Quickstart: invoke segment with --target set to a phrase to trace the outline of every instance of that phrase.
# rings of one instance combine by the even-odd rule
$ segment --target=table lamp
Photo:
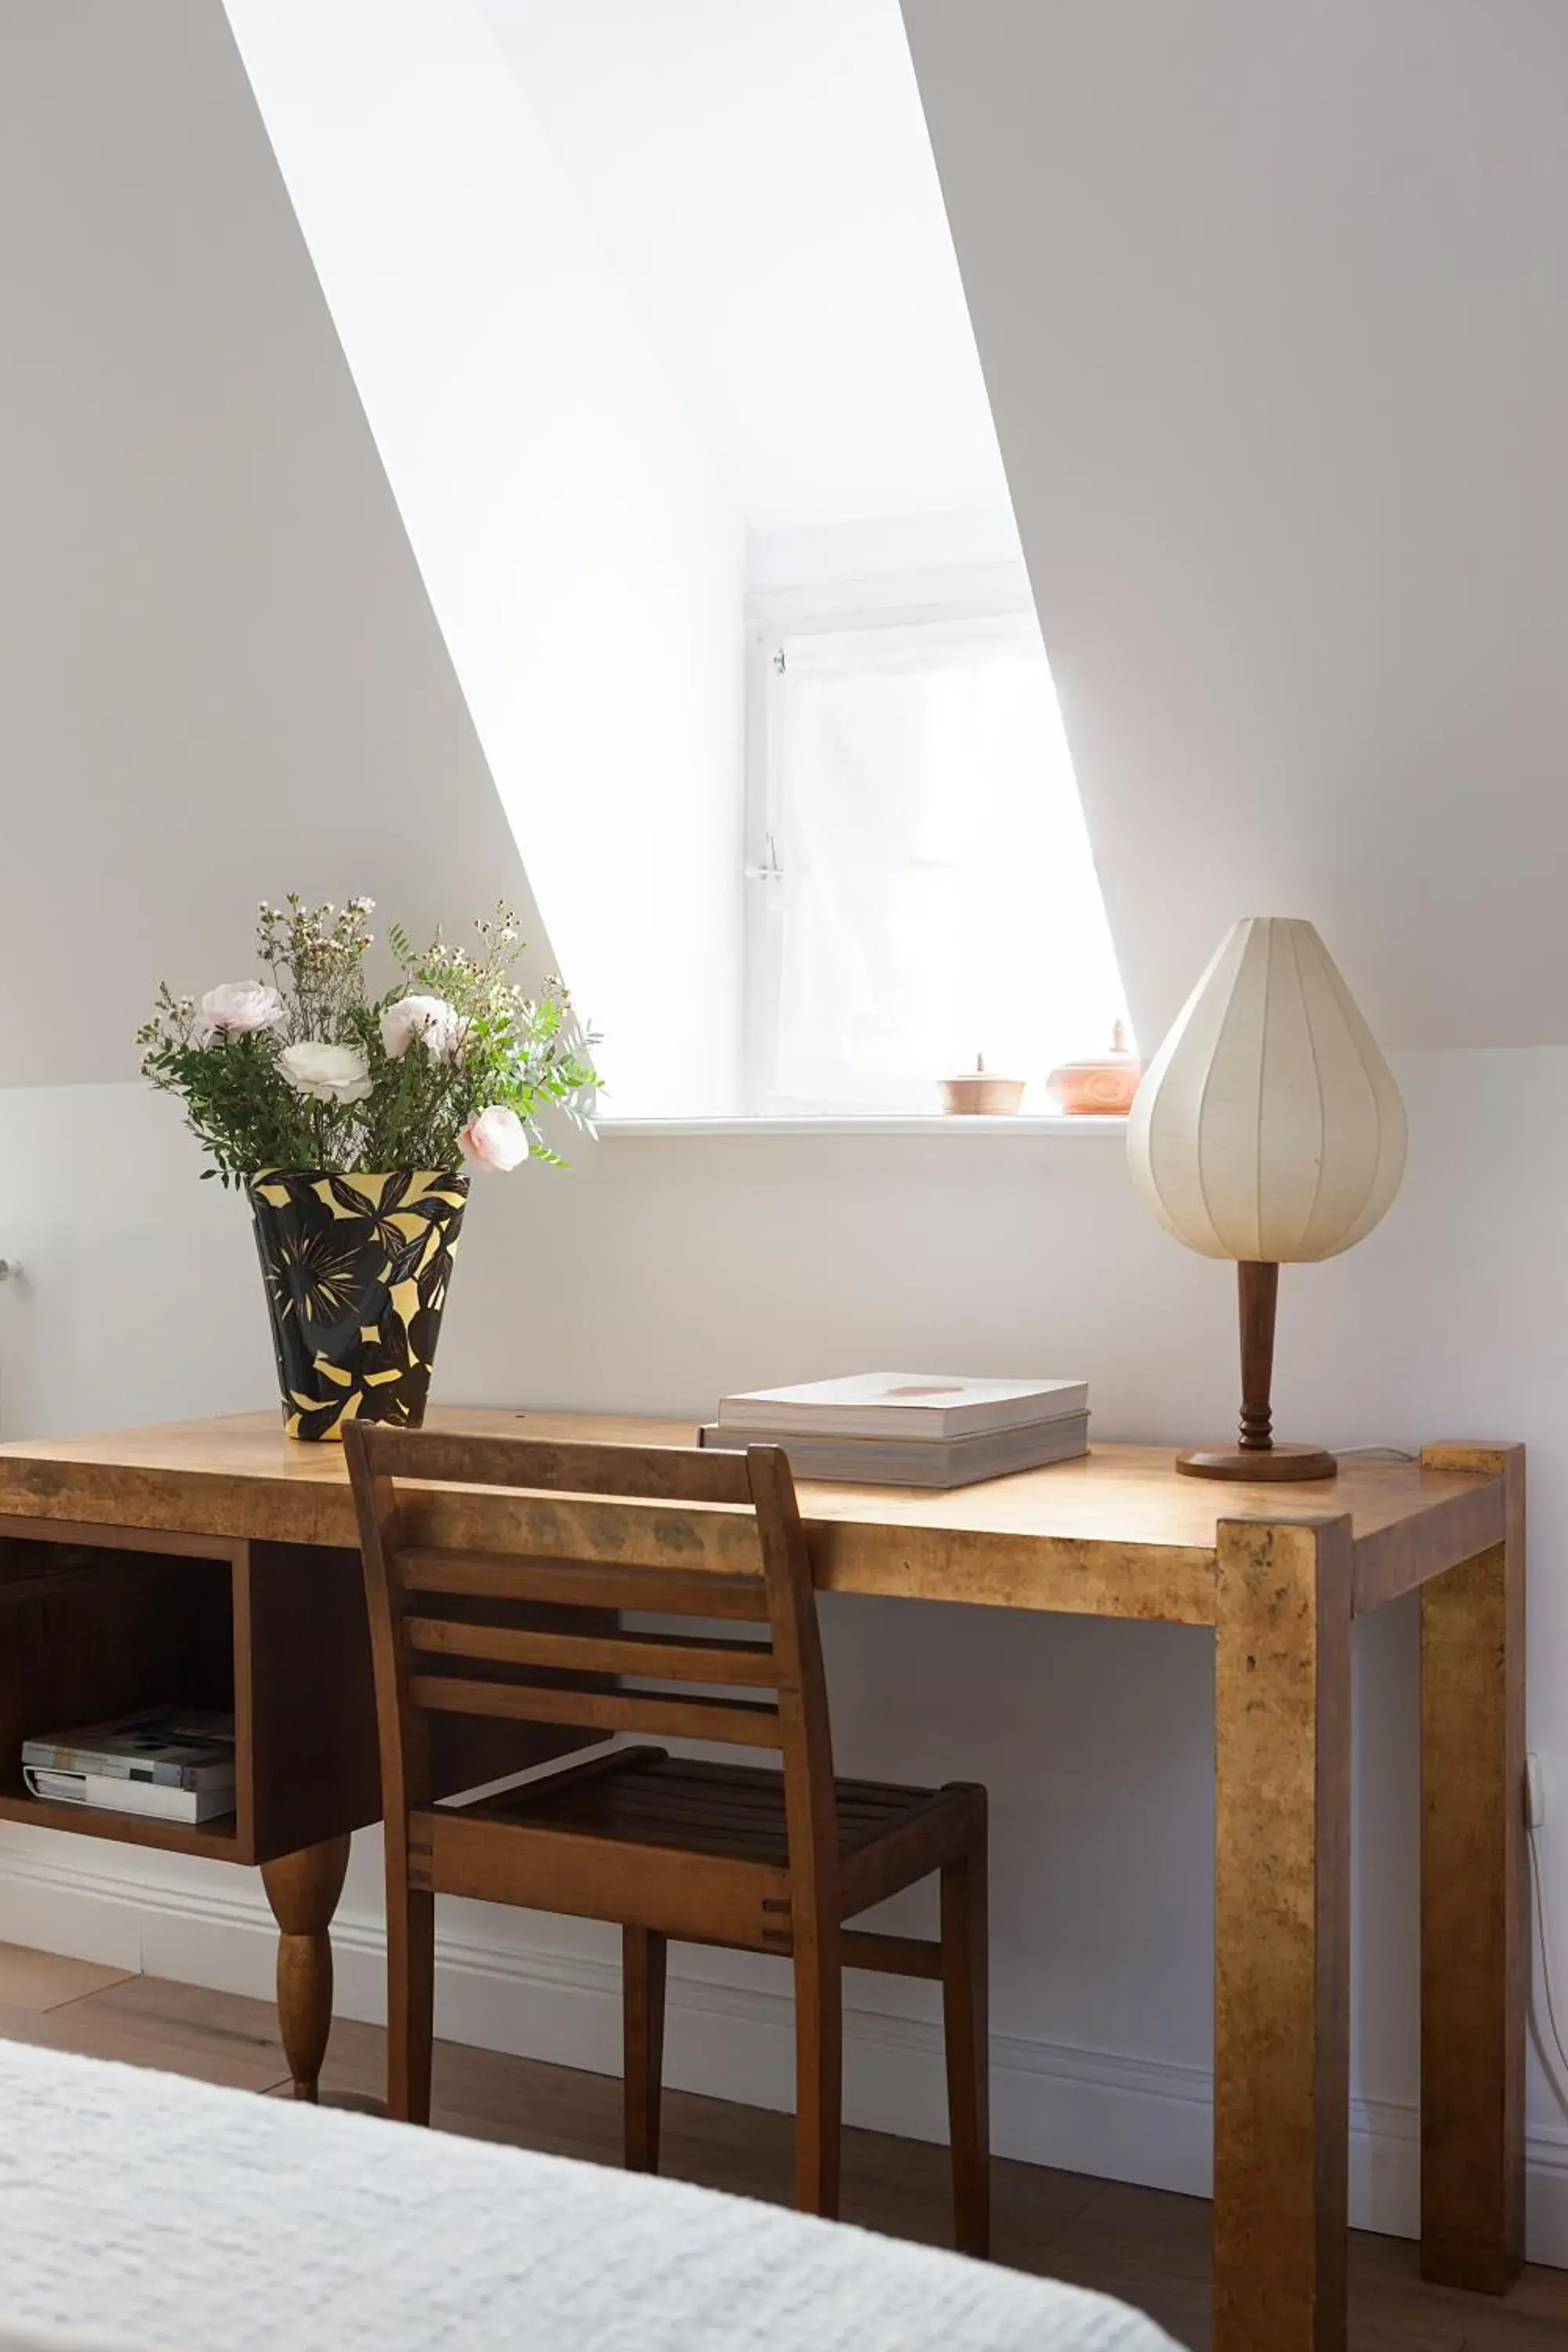
[[[1242,1393],[1238,1446],[1182,1453],[1176,1467],[1191,1475],[1224,1479],[1301,1480],[1334,1476],[1335,1458],[1320,1447],[1273,1441],[1270,1398],[1279,1265],[1335,1256],[1370,1234],[1394,1200],[1405,1165],[1406,1125],[1403,1103],[1388,1066],[1313,925],[1301,919],[1257,916],[1238,922],[1222,944],[1144,1075],[1130,1116],[1129,1153],[1133,1181],[1163,1226],[1194,1251],[1238,1262]]]

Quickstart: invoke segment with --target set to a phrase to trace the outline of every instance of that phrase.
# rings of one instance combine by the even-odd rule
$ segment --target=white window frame
[[[746,599],[746,726],[743,908],[743,995],[742,1099],[748,1117],[765,1117],[785,1108],[796,1115],[831,1107],[781,1101],[777,1090],[778,990],[782,956],[778,791],[774,761],[779,731],[776,694],[779,659],[786,641],[805,635],[1034,614],[1026,568],[1021,559],[983,564],[958,566],[805,588],[752,593]]]

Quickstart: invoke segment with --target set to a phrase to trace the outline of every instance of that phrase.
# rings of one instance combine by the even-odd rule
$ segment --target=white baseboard
[[[10,1849],[0,1851],[0,1930],[5,1940],[252,1997],[270,1999],[277,1934],[256,1879],[216,1868],[208,1884],[149,1874],[149,1856],[137,1855],[134,1874]],[[1205,2070],[1006,2035],[992,2037],[994,2137],[996,2153],[1029,2162],[1193,2194],[1208,2194],[1211,2160],[1211,2080]],[[438,2031],[454,2041],[603,2073],[619,2069],[619,1972],[614,1963],[448,1931],[439,1937]],[[665,2074],[671,2086],[781,2110],[792,2104],[792,2002],[787,1993],[728,1983],[671,1967]],[[846,2021],[846,2106],[849,2121],[900,2136],[941,2141],[946,2137],[941,2028],[924,2019],[889,2012],[855,1997],[872,1979],[852,1976]],[[1355,2225],[1389,2235],[1415,2236],[1418,2211],[1418,2135],[1415,2106],[1357,2099],[1352,2108],[1351,2204]],[[1532,2260],[1568,2268],[1568,2129],[1536,2129],[1529,2142],[1529,2243]],[[384,1932],[379,1916],[347,1908],[333,1925],[336,2014],[378,2022],[384,2013]]]

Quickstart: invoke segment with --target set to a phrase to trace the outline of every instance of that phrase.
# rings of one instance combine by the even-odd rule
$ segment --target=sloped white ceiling
[[[192,990],[249,972],[255,900],[296,887],[325,899],[365,889],[417,931],[444,919],[454,929],[505,895],[518,905],[542,964],[551,953],[220,5],[57,0],[0,9],[0,1085],[131,1077],[134,1034],[160,974]]]
[[[1384,1043],[1406,1045],[1528,1045],[1568,1034],[1568,13],[1557,0],[903,0],[916,66],[1006,465],[1140,1036],[1153,1045],[1229,922],[1245,912],[1304,914],[1318,922]]]

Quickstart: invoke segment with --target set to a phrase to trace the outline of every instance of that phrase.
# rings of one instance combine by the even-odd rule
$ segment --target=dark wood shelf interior
[[[23,1740],[33,1736],[53,1737],[143,1708],[174,1705],[211,1713],[236,1710],[234,1567],[231,1559],[7,1535],[0,1537],[0,1818],[116,1842],[232,1861],[248,1861],[235,1811],[197,1825],[37,1798],[26,1786],[19,1758]]]

